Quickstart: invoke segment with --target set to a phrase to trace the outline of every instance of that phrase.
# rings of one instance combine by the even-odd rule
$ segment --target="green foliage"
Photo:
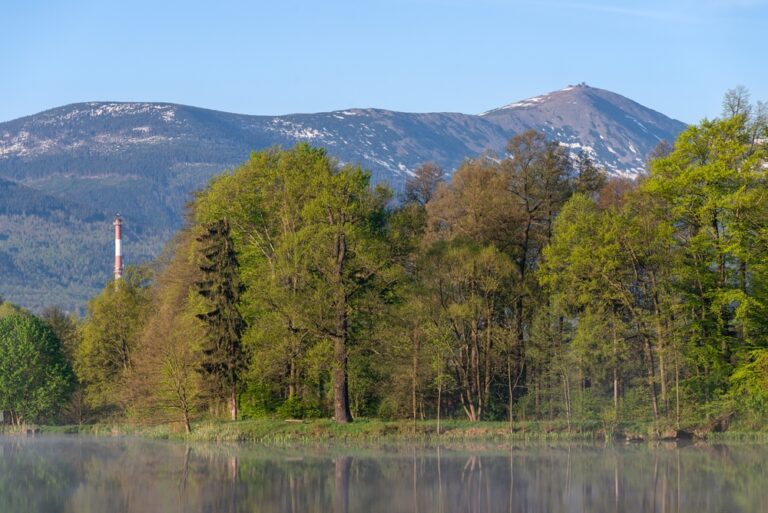
[[[128,267],[122,279],[108,283],[102,292],[88,303],[88,315],[82,325],[81,334],[82,340],[75,356],[75,370],[80,381],[85,385],[86,399],[91,406],[111,409],[124,407],[132,392],[124,380],[133,363],[134,351],[149,311],[151,295],[149,287],[150,271],[145,268],[136,268]]]
[[[158,273],[154,282],[150,311],[132,356],[132,365],[124,378],[133,391],[128,406],[128,417],[142,423],[152,424],[174,422],[182,423],[187,431],[191,431],[191,423],[205,411],[206,401],[204,376],[200,373],[203,357],[202,348],[206,333],[205,326],[195,314],[203,310],[202,299],[193,289],[200,278],[192,231],[183,230],[167,249],[173,254]]]
[[[725,409],[729,393],[743,396],[755,379],[760,360],[748,348],[766,346],[765,267],[760,256],[768,231],[768,195],[764,194],[766,152],[760,145],[755,145],[745,116],[737,115],[728,119],[704,122],[685,131],[674,146],[652,162],[650,175],[639,188],[624,194],[620,204],[577,195],[568,202],[555,223],[555,236],[546,250],[538,273],[541,284],[575,326],[566,350],[577,358],[581,379],[588,379],[591,391],[599,384],[607,393],[613,380],[615,414],[621,418],[644,419],[673,415],[679,425],[682,414],[705,417],[716,416]]]
[[[766,267],[762,256],[768,242],[768,196],[765,192],[766,174],[765,162],[768,157],[764,146],[753,144],[753,136],[745,115],[738,113],[731,118],[704,122],[683,132],[669,156],[654,161],[651,176],[644,186],[649,194],[659,199],[674,228],[672,281],[686,314],[686,323],[680,328],[685,331],[687,357],[695,372],[687,381],[687,389],[699,401],[716,400],[727,392],[729,376],[745,357],[745,350],[768,343],[765,319],[768,312],[765,293]]]
[[[310,401],[305,401],[298,397],[294,396],[287,399],[280,405],[276,409],[276,415],[278,418],[295,419],[301,419],[318,418],[322,416],[321,411],[318,404]]]
[[[735,115],[688,128],[673,146],[661,144],[653,156],[650,175],[635,182],[606,178],[585,153],[572,163],[563,147],[534,132],[521,133],[507,144],[508,159],[479,158],[465,162],[447,183],[438,167],[425,163],[409,181],[403,205],[392,204],[389,190],[371,187],[369,174],[356,166],[340,166],[322,150],[303,145],[254,153],[242,166],[217,178],[194,199],[187,225],[151,287],[140,277],[111,285],[89,305],[89,314],[75,337],[68,317],[55,310],[45,314],[65,343],[92,404],[122,408],[142,422],[183,421],[189,431],[196,417],[221,417],[222,398],[241,406],[242,418],[335,418],[338,422],[369,416],[411,420],[436,419],[436,432],[460,417],[473,421],[505,419],[510,427],[540,421],[572,433],[589,426],[609,437],[623,429],[658,435],[672,429],[717,430],[737,412],[743,425],[764,426],[768,383],[768,267],[763,256],[768,250],[768,153],[757,137],[766,125],[735,96],[728,103]],[[12,307],[1,305],[0,316],[18,314]]]
[[[49,327],[39,319],[29,314],[18,313],[5,316],[0,319],[0,410],[9,411],[16,422],[37,422],[51,419],[61,405],[67,398],[73,383],[73,376],[71,368],[65,358],[61,344]]]
[[[383,189],[371,190],[369,174],[354,166],[339,167],[322,150],[300,145],[289,151],[271,150],[253,154],[248,162],[233,172],[216,179],[195,204],[196,223],[207,223],[217,219],[228,219],[239,262],[242,282],[245,286],[242,309],[249,326],[244,339],[254,355],[254,378],[262,383],[258,390],[270,389],[284,400],[299,395],[318,404],[326,404],[324,383],[334,381],[334,401],[337,417],[349,420],[348,377],[347,364],[350,347],[368,329],[377,303],[385,300],[396,272],[386,229],[388,192]],[[333,343],[332,360],[320,373],[315,372],[317,357],[329,353],[313,349]]]
[[[743,411],[759,413],[764,418],[768,409],[768,349],[762,348],[749,352],[743,363],[734,372],[730,377],[731,388],[730,392],[732,401]]]
[[[73,315],[69,315],[57,307],[48,307],[42,312],[41,317],[51,329],[61,343],[63,349],[68,360],[72,363],[80,342],[79,333],[79,321],[77,317]]]
[[[0,319],[10,316],[14,315],[23,314],[28,314],[28,312],[20,307],[16,305],[6,301],[0,301]]]
[[[241,340],[246,325],[238,309],[242,290],[237,259],[227,220],[219,220],[203,226],[203,233],[196,238],[201,263],[199,267],[202,279],[195,283],[196,292],[204,299],[205,311],[196,315],[206,326],[206,336],[202,345],[201,371],[207,376],[213,395],[229,401],[232,420],[237,420],[237,393],[245,362]]]

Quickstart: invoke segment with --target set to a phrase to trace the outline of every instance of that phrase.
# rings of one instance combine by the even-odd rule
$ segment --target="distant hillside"
[[[515,103],[478,115],[451,113],[405,113],[376,109],[351,109],[326,113],[277,116],[247,116],[173,104],[92,102],[65,106],[0,124],[0,294],[23,305],[38,309],[48,304],[57,304],[75,310],[111,276],[111,216],[118,211],[125,217],[128,263],[152,258],[181,223],[183,208],[193,191],[203,186],[212,176],[247,159],[250,152],[274,145],[289,147],[302,140],[325,148],[342,162],[359,163],[372,171],[375,182],[386,182],[399,191],[410,171],[424,161],[434,161],[451,173],[464,159],[486,150],[501,152],[509,137],[525,129],[538,129],[574,150],[585,149],[610,172],[633,175],[643,170],[646,155],[662,140],[672,141],[685,125],[614,93],[581,85]]]

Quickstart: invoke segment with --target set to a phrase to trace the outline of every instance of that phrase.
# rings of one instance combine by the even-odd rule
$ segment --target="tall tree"
[[[199,268],[202,274],[202,279],[196,283],[197,291],[205,300],[206,311],[196,316],[206,325],[206,338],[202,346],[203,358],[201,370],[213,380],[213,393],[228,400],[231,420],[238,420],[238,386],[246,363],[241,340],[245,324],[238,308],[243,287],[240,280],[238,263],[228,221],[223,219],[205,225],[202,233],[197,238],[201,263]]]
[[[182,422],[187,433],[191,432],[191,421],[202,412],[204,405],[202,376],[200,372],[202,342],[205,338],[205,326],[195,315],[203,309],[203,299],[195,291],[195,284],[200,278],[200,271],[196,263],[194,247],[195,239],[191,230],[185,228],[168,247],[171,257],[157,276],[153,289],[152,310],[144,326],[135,352],[134,363],[128,379],[137,391],[128,413],[141,423]]]
[[[88,303],[86,317],[82,324],[81,335],[82,339],[75,356],[75,370],[80,381],[85,385],[86,399],[91,406],[123,410],[133,392],[131,388],[125,386],[124,378],[133,365],[134,351],[149,310],[151,295],[149,287],[151,273],[147,267],[128,267],[122,279],[108,283],[102,292]]]
[[[52,330],[56,336],[61,342],[64,353],[70,365],[74,367],[81,340],[81,321],[73,314],[68,314],[58,307],[48,307],[42,313],[41,317]],[[68,422],[81,424],[86,420],[90,410],[85,399],[85,386],[76,377],[74,386],[68,402],[61,409],[62,417]]]
[[[458,388],[461,407],[468,419],[475,422],[482,419],[491,405],[491,388],[497,374],[501,346],[499,341],[504,331],[501,321],[506,307],[505,298],[513,271],[509,257],[491,245],[483,246],[468,241],[456,240],[448,242],[439,242],[431,246],[424,259],[422,281],[427,309],[428,324],[436,326],[439,330],[450,334],[450,342],[447,346],[446,359]]]
[[[322,334],[331,338],[334,344],[334,362],[333,371],[335,420],[342,423],[352,421],[349,403],[348,378],[348,363],[349,349],[355,335],[355,325],[362,320],[361,315],[366,315],[361,306],[370,298],[375,298],[387,290],[391,276],[392,261],[385,234],[385,206],[389,196],[386,190],[373,195],[369,184],[370,176],[359,168],[347,167],[338,171],[329,166],[315,176],[313,182],[317,195],[308,202],[303,210],[304,227],[300,232],[297,242],[307,249],[304,257],[313,278],[309,286],[318,308],[313,316],[315,327]]]
[[[254,154],[243,167],[215,182],[198,201],[198,218],[205,219],[218,215],[232,220],[235,240],[244,263],[241,275],[248,286],[246,310],[252,323],[247,337],[256,343],[254,350],[263,351],[266,334],[279,335],[284,342],[280,351],[288,362],[289,373],[298,378],[303,357],[332,342],[332,375],[335,417],[339,423],[352,420],[349,397],[349,353],[364,325],[369,326],[377,310],[372,305],[383,300],[395,278],[394,253],[399,243],[388,239],[387,229],[389,190],[370,188],[370,175],[358,167],[348,166],[340,167],[322,150],[300,145],[290,151],[271,150]]]
[[[766,276],[759,249],[764,247],[768,218],[768,199],[764,192],[766,180],[765,148],[754,144],[747,119],[741,114],[728,119],[709,121],[690,127],[680,135],[671,155],[653,162],[651,175],[643,187],[659,202],[660,215],[669,216],[674,228],[673,256],[675,264],[673,284],[682,298],[687,320],[684,338],[689,341],[688,354],[695,371],[688,381],[688,387],[698,401],[710,401],[719,397],[725,392],[729,375],[746,347],[762,344],[765,326],[762,321],[768,313],[761,290]]]
[[[511,258],[514,272],[507,291],[511,305],[505,312],[504,325],[512,336],[512,361],[515,367],[508,374],[518,376],[521,385],[525,383],[525,349],[527,329],[537,300],[537,283],[533,273],[540,260],[541,252],[551,237],[553,222],[563,204],[572,193],[574,174],[571,162],[564,148],[533,130],[514,136],[507,145],[507,158],[499,162],[491,159],[478,159],[466,162],[454,175],[450,183],[438,188],[432,200],[427,204],[428,226],[426,242],[464,238],[483,245],[491,244]]]

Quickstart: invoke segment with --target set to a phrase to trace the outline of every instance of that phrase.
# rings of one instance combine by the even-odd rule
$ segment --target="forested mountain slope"
[[[672,141],[685,125],[614,93],[581,84],[477,115],[453,113],[406,113],[377,109],[351,109],[326,113],[259,116],[233,114],[174,104],[94,102],[69,105],[0,124],[0,295],[36,310],[50,303],[72,310],[81,309],[86,299],[111,276],[111,216],[119,211],[126,220],[127,262],[134,263],[154,257],[179,225],[191,192],[205,185],[212,176],[245,160],[252,151],[275,145],[289,147],[302,140],[325,148],[339,161],[357,163],[372,171],[375,182],[386,182],[399,191],[409,173],[424,161],[433,161],[450,173],[465,159],[487,150],[500,153],[509,137],[526,129],[537,129],[569,146],[575,152],[583,149],[610,172],[631,175],[642,171],[647,154],[662,140]]]

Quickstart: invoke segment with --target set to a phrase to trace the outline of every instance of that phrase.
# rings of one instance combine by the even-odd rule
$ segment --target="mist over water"
[[[462,447],[421,447],[401,445],[382,445],[353,448],[329,445],[272,448],[250,445],[185,444],[120,438],[67,437],[0,438],[0,509],[3,513],[106,512],[116,513],[187,512],[303,512],[365,513],[420,512],[499,512],[602,513],[753,512],[768,511],[768,446],[748,444],[724,445],[598,445],[572,444],[513,446],[476,444]]]

